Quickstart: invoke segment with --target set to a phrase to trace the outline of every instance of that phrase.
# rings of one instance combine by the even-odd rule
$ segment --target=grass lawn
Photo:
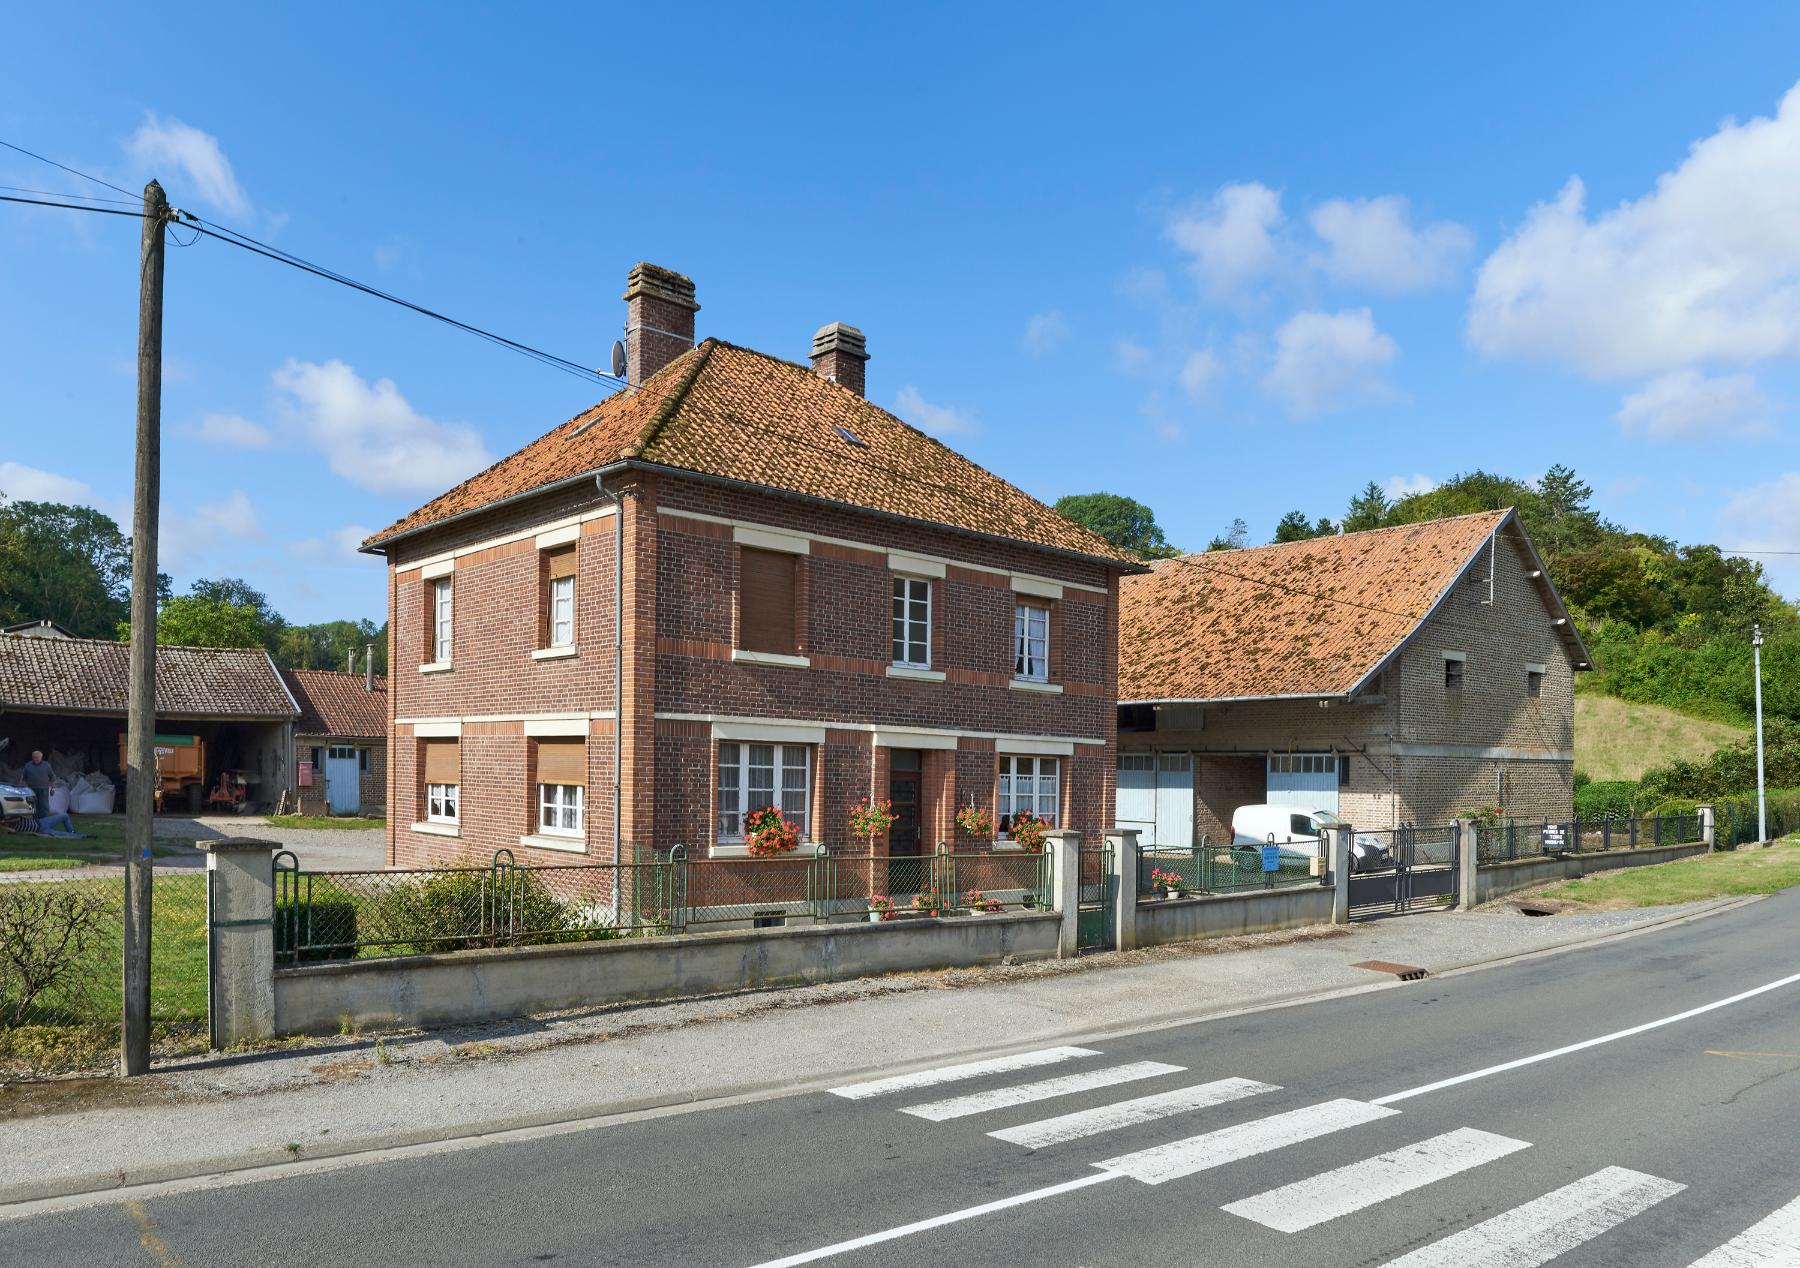
[[[1634,703],[1608,696],[1578,693],[1575,699],[1576,768],[1596,781],[1637,780],[1650,768],[1677,759],[1703,759],[1726,744],[1743,738],[1748,732],[1723,723],[1698,719],[1661,706]]]
[[[1657,865],[1616,870],[1535,890],[1530,896],[1562,899],[1585,904],[1604,904],[1616,907],[1659,906],[1721,897],[1770,894],[1800,883],[1800,838],[1790,838],[1779,845],[1763,850],[1714,853]]]
[[[364,818],[351,816],[340,817],[285,815],[267,817],[267,822],[272,826],[284,828],[355,830],[380,830],[386,827],[385,819]]]
[[[0,853],[0,872],[79,868],[93,865],[97,860],[90,858],[64,856],[51,852],[34,852],[20,854]]]

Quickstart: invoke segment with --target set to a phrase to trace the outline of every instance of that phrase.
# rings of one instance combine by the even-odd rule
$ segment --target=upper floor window
[[[1049,609],[1045,606],[1021,602],[1015,605],[1014,642],[1015,660],[1014,677],[1037,681],[1047,681],[1049,674],[1048,650],[1049,636]]]
[[[1526,673],[1526,695],[1531,698],[1540,698],[1542,694],[1544,675],[1544,670],[1539,667],[1529,667]]]
[[[433,660],[439,663],[449,662],[452,657],[452,577],[442,577],[431,582],[432,616],[432,642]]]
[[[1466,658],[1460,653],[1444,653],[1444,687],[1448,690],[1461,690],[1465,683]]]
[[[576,600],[576,549],[571,548],[549,552],[545,558],[545,604],[544,625],[546,645],[550,647],[571,647],[575,640]]]
[[[797,635],[798,557],[789,553],[746,547],[740,547],[737,646],[741,650],[792,655],[798,653],[799,643]]]
[[[930,582],[924,579],[896,576],[893,580],[892,619],[892,654],[894,664],[923,668],[930,667]]]

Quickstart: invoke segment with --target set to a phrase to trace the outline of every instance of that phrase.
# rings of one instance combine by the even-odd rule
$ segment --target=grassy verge
[[[1576,766],[1595,781],[1638,780],[1649,769],[1677,759],[1704,760],[1721,747],[1742,739],[1746,733],[1742,728],[1697,718],[1661,706],[1631,702],[1598,694],[1578,693],[1575,702]]]
[[[1530,896],[1562,899],[1578,903],[1619,907],[1659,906],[1723,897],[1770,894],[1800,883],[1800,839],[1790,838],[1787,842],[1765,850],[1714,853],[1662,864],[1612,871],[1535,890]]]
[[[349,816],[343,817],[281,815],[267,817],[268,825],[283,828],[322,829],[333,830],[384,830],[387,822],[383,819],[365,818]]]
[[[95,864],[97,860],[85,857],[74,857],[48,852],[34,852],[21,854],[0,853],[0,872],[29,871],[52,869],[70,869],[86,867]]]

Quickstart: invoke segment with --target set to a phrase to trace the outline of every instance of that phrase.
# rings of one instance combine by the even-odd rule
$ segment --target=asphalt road
[[[903,1032],[892,1035],[893,1066],[853,1082],[912,1075],[909,1085],[852,1097],[822,1091],[365,1166],[0,1222],[0,1263],[28,1265],[427,1264],[758,1265],[776,1262],[875,1265],[938,1263],[1346,1265],[1590,1264],[1691,1265],[1749,1230],[1765,1239],[1706,1265],[1800,1264],[1800,890],[1725,914],[1609,944],[1367,994],[1088,1043],[1084,1053],[1033,1049],[1033,1065],[962,1077],[913,1069]],[[1794,975],[1797,980],[1657,1027],[1522,1064],[1510,1064],[1718,1003]],[[969,996],[944,996],[1004,1054],[1006,1018],[983,1013]],[[936,1219],[936,1225],[809,1260],[807,1254]],[[743,1060],[778,1072],[781,1053],[744,1052]],[[604,1047],[589,1051],[598,1091],[606,1079]],[[943,1219],[1022,1196],[1026,1200],[961,1218]]]

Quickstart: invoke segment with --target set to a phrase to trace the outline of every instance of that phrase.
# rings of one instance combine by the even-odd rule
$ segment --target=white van
[[[1318,856],[1325,830],[1341,826],[1343,821],[1331,812],[1286,805],[1257,804],[1239,807],[1232,815],[1233,847],[1259,847],[1272,842],[1280,847],[1283,857],[1310,858]],[[1370,834],[1357,833],[1352,836],[1352,871],[1374,870],[1389,865],[1389,851],[1379,838]]]

